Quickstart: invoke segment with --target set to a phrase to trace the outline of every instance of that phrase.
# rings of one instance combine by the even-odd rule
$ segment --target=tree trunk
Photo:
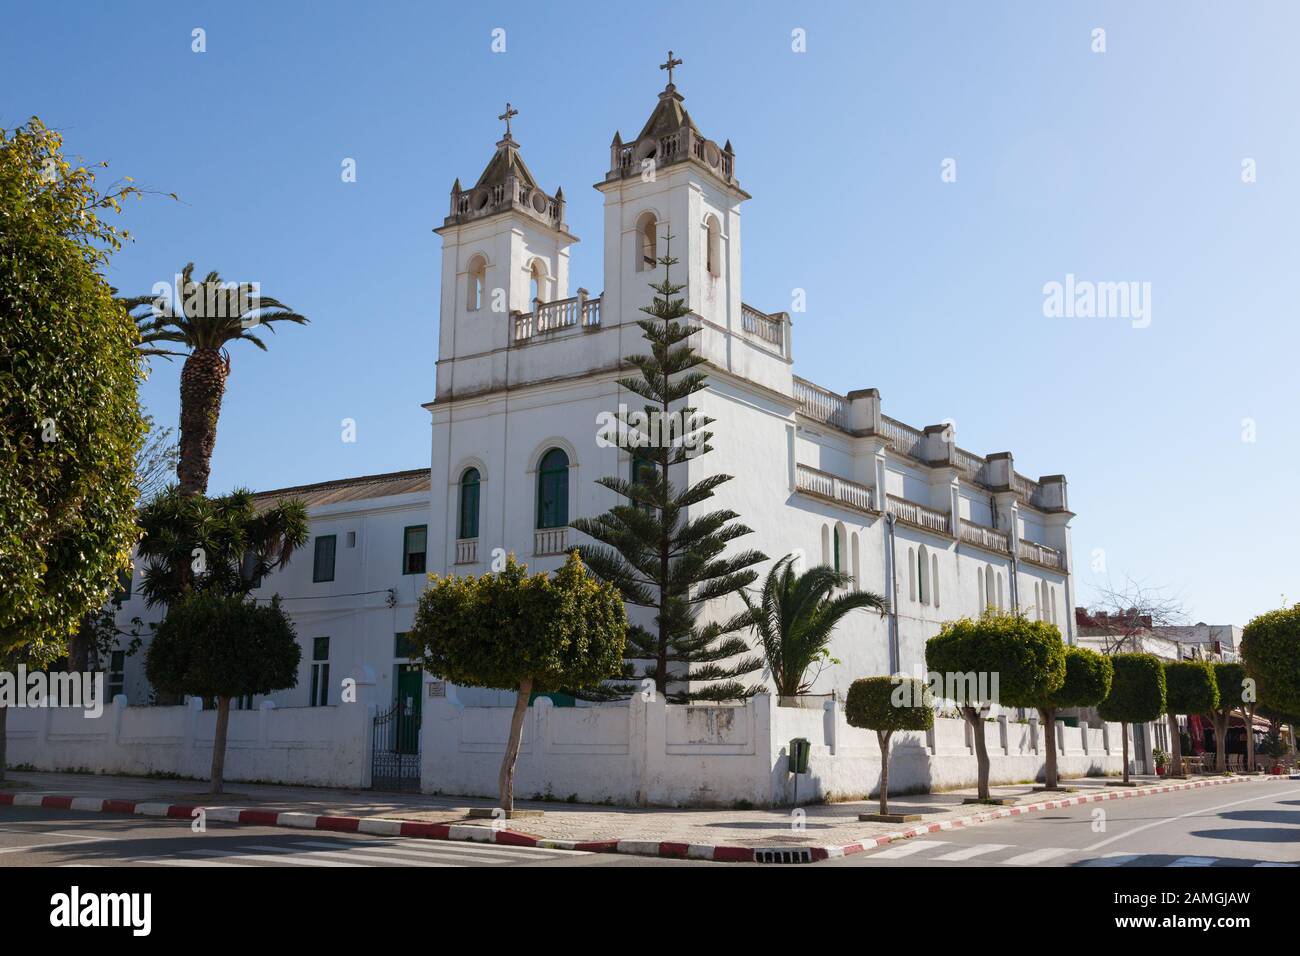
[[[1255,747],[1253,723],[1253,709],[1244,705],[1241,709],[1246,731],[1246,773],[1253,773],[1255,769]]]
[[[1181,754],[1181,739],[1176,715],[1171,713],[1167,715],[1170,738],[1170,762],[1169,777],[1179,777],[1183,775],[1181,768],[1182,761]]]
[[[1216,765],[1216,772],[1222,773],[1227,770],[1226,753],[1226,739],[1230,715],[1230,711],[1216,711],[1211,714],[1215,733]]]
[[[0,705],[0,784],[4,783],[6,779],[7,757],[7,720],[8,708],[4,706]]]
[[[527,710],[533,684],[532,678],[528,678],[520,682],[511,721],[509,736],[499,775],[499,796],[500,806],[508,818],[513,811],[513,787],[515,766],[521,740],[523,723]]]
[[[990,800],[989,781],[989,759],[984,731],[984,722],[981,718],[977,708],[966,704],[962,709],[963,715],[972,729],[977,760],[978,775],[977,796],[980,800]]]
[[[888,801],[889,759],[889,748],[892,731],[876,731],[881,752],[881,773],[879,799],[880,805],[880,814],[885,815],[889,814]]]
[[[231,699],[230,697],[218,697],[211,770],[211,784],[210,793],[215,795],[223,793],[224,777],[224,766]]]
[[[1058,770],[1057,737],[1055,730],[1055,708],[1050,708],[1040,709],[1043,735],[1046,744],[1045,759],[1045,789],[1054,790],[1058,788]]]
[[[180,388],[181,402],[179,455],[177,470],[180,491],[184,494],[205,494],[209,482],[211,459],[216,439],[217,427],[229,366],[217,348],[197,348],[187,357],[182,369]]]
[[[1122,749],[1123,771],[1123,782],[1127,785],[1130,781],[1128,736],[1129,732],[1129,725],[1126,723],[1121,723]]]
[[[92,641],[90,630],[90,614],[83,616],[76,631],[71,634],[67,640],[68,660],[67,667],[68,671],[82,673],[89,670],[89,660]]]

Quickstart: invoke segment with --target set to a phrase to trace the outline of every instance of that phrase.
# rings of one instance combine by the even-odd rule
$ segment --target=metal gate
[[[418,791],[420,784],[420,739],[421,715],[417,700],[402,695],[391,708],[375,716],[373,723],[371,788],[380,790]]]

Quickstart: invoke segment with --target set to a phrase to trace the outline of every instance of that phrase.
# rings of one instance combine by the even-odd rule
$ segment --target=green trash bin
[[[809,740],[805,738],[794,738],[788,744],[788,772],[794,774],[808,773],[810,752],[811,746]]]

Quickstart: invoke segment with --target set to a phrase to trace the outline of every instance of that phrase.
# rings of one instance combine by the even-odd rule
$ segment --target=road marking
[[[1279,862],[1269,861],[1265,861],[1254,864],[1255,867],[1300,867],[1300,863]]]
[[[83,845],[88,842],[93,842],[97,839],[101,840],[105,838],[79,838],[74,840],[68,840],[50,843],[46,843],[0,848],[0,853],[31,852],[38,852],[46,849],[60,847],[76,845]]]
[[[245,867],[250,864],[223,861],[212,859],[196,859],[192,860],[159,857],[155,858],[138,858],[130,862],[146,862],[161,865],[189,867]]]
[[[961,861],[970,859],[984,854],[1012,847],[1010,845],[990,843],[986,844],[980,844],[960,849],[931,858],[932,861]]]
[[[1003,865],[1024,866],[1030,866],[1039,864],[1063,855],[1075,852],[1073,849],[1048,847],[1021,854],[1001,861]]]
[[[1091,846],[1084,848],[1083,852],[1091,852],[1119,840],[1124,839],[1146,829],[1191,817],[1206,814],[1210,814],[1239,805],[1263,800],[1274,799],[1295,794],[1300,794],[1300,788],[1280,793],[1269,792],[1255,797],[1224,804],[1214,807],[1195,810],[1176,816],[1154,821],[1105,839]]]
[[[944,845],[948,845],[948,841],[932,840],[906,843],[871,855],[873,859],[886,858],[890,859],[906,857],[925,850],[939,847]]]
[[[287,863],[293,865],[349,866],[362,866],[358,864],[329,860],[322,860],[314,863],[280,852],[278,848],[273,848],[276,852],[269,854],[252,854],[237,850],[224,851],[220,850],[184,850],[179,852],[187,855],[217,859],[231,858],[238,860],[247,860],[257,862]]]
[[[1217,858],[1194,856],[1183,856],[1166,865],[1173,867],[1200,867],[1213,865]]]
[[[449,858],[468,863],[507,862],[523,862],[534,858],[525,856],[513,855],[503,851],[488,850],[469,853],[458,847],[447,847],[416,849],[408,849],[390,845],[367,843],[357,843],[360,849],[429,861],[432,857]],[[353,844],[342,845],[320,841],[298,841],[295,846],[308,847],[345,852],[349,852]]]
[[[1115,852],[1103,855],[1101,858],[1092,859],[1084,862],[1082,866],[1099,867],[1118,867],[1123,865],[1128,862],[1138,859],[1145,854],[1128,854]]]
[[[351,851],[305,850],[298,854],[293,854],[291,850],[269,846],[253,846],[249,849],[267,851],[282,854],[285,860],[311,865],[315,861],[323,865],[362,865],[354,862],[337,863],[333,858],[392,866],[459,867],[465,865],[461,863],[435,861],[373,855]]]

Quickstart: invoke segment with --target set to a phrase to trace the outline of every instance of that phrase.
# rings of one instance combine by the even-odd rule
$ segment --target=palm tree
[[[259,508],[251,491],[242,488],[220,498],[184,494],[174,484],[140,509],[139,522],[143,533],[137,553],[144,566],[141,589],[149,607],[174,604],[190,590],[209,590],[228,597],[246,597],[266,575],[287,565],[293,553],[309,540],[309,524],[305,506],[299,500],[282,500],[269,507]]]
[[[156,342],[175,342],[189,350],[181,374],[180,456],[176,469],[182,494],[206,494],[222,399],[230,370],[229,343],[246,339],[265,352],[266,346],[252,329],[281,321],[306,324],[309,320],[273,297],[263,296],[250,284],[236,285],[225,283],[214,270],[199,283],[192,282],[194,263],[188,263],[182,271],[178,307],[163,316],[142,316],[136,320],[141,329],[142,347],[153,350],[144,354],[168,354],[153,347]],[[136,308],[154,298],[121,299]]]
[[[166,341],[179,341],[169,329],[167,317],[161,314],[157,308],[157,296],[147,296],[124,297],[116,295],[118,289],[111,289],[116,301],[135,321],[139,336],[137,351],[140,356],[145,358],[156,357],[179,357],[186,354],[158,347],[155,343]]]
[[[870,591],[851,591],[832,596],[851,582],[851,578],[828,566],[817,566],[798,574],[794,567],[794,554],[787,554],[772,567],[763,584],[760,602],[756,605],[746,591],[741,594],[752,616],[770,672],[781,697],[791,697],[806,693],[820,672],[820,666],[810,675],[814,667],[831,661],[828,649],[833,630],[850,611],[860,608],[874,609],[883,616],[887,609],[887,599]]]

